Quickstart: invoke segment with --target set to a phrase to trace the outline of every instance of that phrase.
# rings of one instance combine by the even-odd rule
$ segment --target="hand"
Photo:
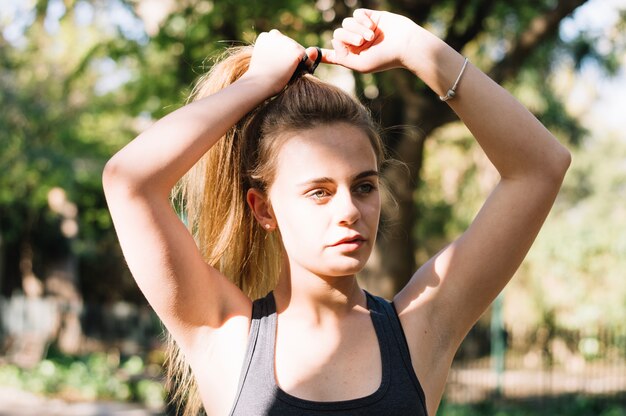
[[[375,72],[397,67],[403,67],[407,48],[410,40],[418,26],[408,18],[387,12],[364,9],[358,9],[353,12],[353,17],[344,19],[342,27],[335,30],[332,42],[333,50],[324,49],[322,62],[336,64],[361,72]]]
[[[270,88],[272,95],[276,94],[281,91],[288,82],[293,74],[305,53],[309,55],[310,59],[314,59],[317,53],[315,48],[310,48],[306,49],[291,38],[287,37],[277,30],[274,29],[269,32],[264,32],[259,35],[255,43],[248,70],[242,77],[245,79],[257,79]]]

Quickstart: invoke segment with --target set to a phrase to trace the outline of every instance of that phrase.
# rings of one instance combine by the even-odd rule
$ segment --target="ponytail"
[[[252,112],[229,130],[180,181],[177,191],[183,214],[205,261],[217,269],[240,288],[251,300],[263,296],[275,286],[278,276],[280,260],[280,242],[276,233],[268,234],[259,226],[246,202],[246,193],[250,187],[249,172],[254,152],[256,138],[244,133],[245,127],[256,112]],[[236,81],[248,68],[252,51],[251,46],[228,49],[225,57],[200,80],[192,92],[191,101],[201,99],[222,89]]]
[[[244,145],[240,126],[247,121],[243,120],[225,134],[194,166],[181,180],[173,193],[173,200],[177,203],[181,217],[186,223],[196,242],[205,261],[217,269],[233,282],[251,299],[262,297],[274,287],[278,278],[280,259],[280,243],[277,233],[267,233],[260,228],[246,204],[246,175],[242,170]],[[197,386],[189,365],[173,338],[168,332],[166,343],[166,369],[167,387],[172,399],[184,416],[195,416],[203,408]],[[236,81],[247,69],[251,58],[252,46],[228,49],[224,58],[199,80],[191,94],[189,101],[198,100],[217,92]]]

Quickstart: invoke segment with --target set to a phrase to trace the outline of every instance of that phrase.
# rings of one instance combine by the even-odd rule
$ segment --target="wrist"
[[[405,67],[411,71],[429,86],[439,96],[445,95],[459,73],[459,69],[463,65],[464,57],[442,40],[427,30],[417,25],[416,26],[407,42],[405,56]]]
[[[437,65],[438,59],[438,55],[447,48],[451,48],[434,34],[420,26],[416,23],[410,34],[406,43],[403,60],[404,66],[422,78],[421,75],[430,72]]]
[[[270,81],[269,83],[267,77],[246,72],[233,84],[235,84],[247,90],[251,100],[259,102],[259,103],[277,94],[282,90],[283,86],[273,85]]]

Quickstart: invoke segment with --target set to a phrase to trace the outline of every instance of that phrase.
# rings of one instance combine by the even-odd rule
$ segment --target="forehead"
[[[377,164],[375,152],[367,135],[361,129],[346,123],[331,123],[310,129],[289,133],[277,154],[275,183],[300,183],[313,178],[324,177],[340,180],[368,170],[377,170]]]

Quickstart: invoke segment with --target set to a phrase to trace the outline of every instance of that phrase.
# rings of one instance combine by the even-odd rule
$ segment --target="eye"
[[[317,201],[321,201],[330,196],[330,194],[327,190],[323,189],[316,189],[308,193],[309,197]]]
[[[359,194],[363,194],[365,195],[370,193],[376,189],[376,188],[373,184],[369,183],[363,183],[355,187],[355,192]]]

